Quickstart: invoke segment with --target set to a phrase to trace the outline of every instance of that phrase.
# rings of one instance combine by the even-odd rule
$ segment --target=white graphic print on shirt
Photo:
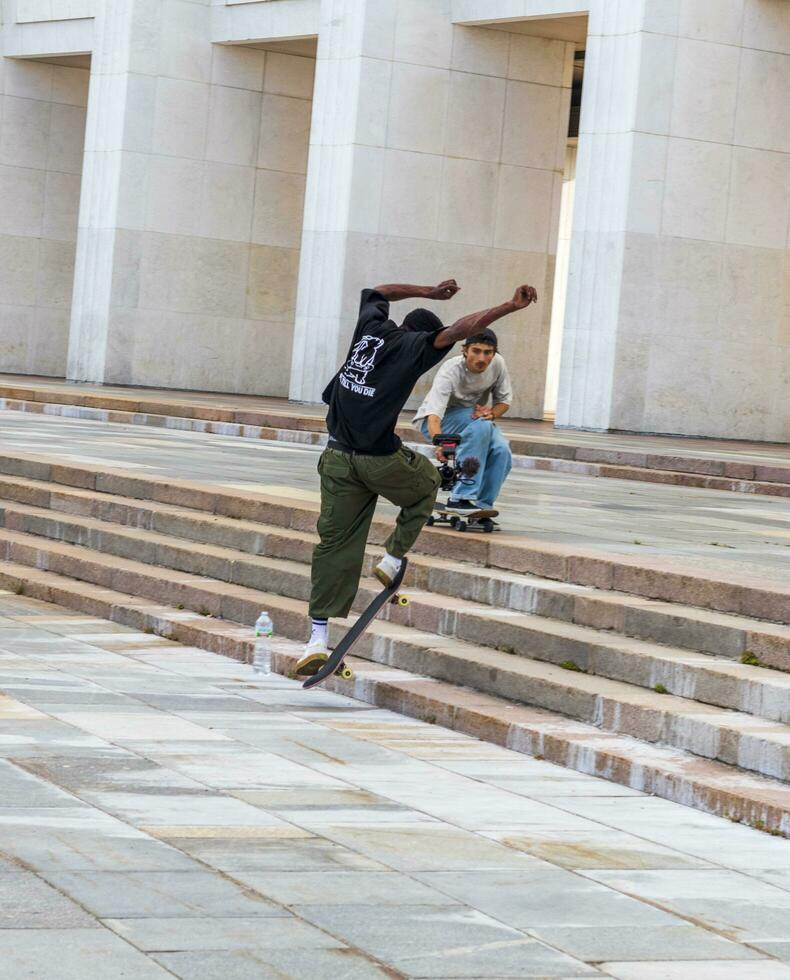
[[[362,394],[372,398],[375,394],[376,389],[366,386],[367,376],[374,366],[377,353],[384,344],[384,339],[370,335],[366,335],[352,347],[351,356],[340,373],[339,379],[342,386],[358,394]]]

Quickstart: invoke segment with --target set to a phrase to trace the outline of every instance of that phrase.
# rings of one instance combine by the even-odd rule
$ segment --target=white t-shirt
[[[513,395],[510,377],[503,357],[497,352],[489,365],[483,373],[474,373],[466,368],[464,357],[460,355],[447,360],[437,372],[430,390],[417,412],[412,424],[419,430],[426,416],[434,415],[442,419],[449,408],[461,407],[474,408],[476,404],[487,405],[491,398],[491,404],[512,404]]]

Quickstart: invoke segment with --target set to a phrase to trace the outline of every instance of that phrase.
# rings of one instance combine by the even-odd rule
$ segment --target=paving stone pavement
[[[763,587],[790,583],[790,499],[757,497],[722,491],[615,480],[560,473],[513,470],[498,501],[503,530],[527,534],[535,540],[590,547],[617,554],[690,558],[705,573],[737,566],[740,573],[755,576]],[[320,448],[180,431],[142,429],[136,426],[9,412],[0,412],[0,451],[42,454],[74,462],[103,465],[156,476],[169,476],[211,484],[318,500],[317,462]],[[394,513],[389,504],[381,503],[382,513]]]
[[[281,676],[259,677],[248,665],[21,596],[1,593],[0,615],[0,974],[10,980],[92,980],[179,977],[185,980],[283,978],[565,978],[601,976],[633,980],[790,980],[790,849],[786,841],[656,798],[321,690],[309,692]]]

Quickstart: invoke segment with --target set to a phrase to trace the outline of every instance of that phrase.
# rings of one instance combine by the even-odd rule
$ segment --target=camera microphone
[[[460,479],[465,480],[470,480],[474,478],[479,471],[481,463],[478,457],[468,457],[460,463],[459,472]]]

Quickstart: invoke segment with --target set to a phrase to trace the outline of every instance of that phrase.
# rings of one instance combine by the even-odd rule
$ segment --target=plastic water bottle
[[[272,655],[271,644],[273,632],[273,622],[266,611],[262,611],[255,623],[255,640],[253,668],[256,673],[266,675],[271,673],[272,663]]]

